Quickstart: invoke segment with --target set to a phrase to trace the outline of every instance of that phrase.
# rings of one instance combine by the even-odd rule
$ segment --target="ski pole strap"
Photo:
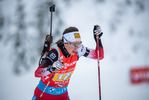
[[[61,88],[57,88],[49,86],[48,85],[45,91],[45,93],[53,95],[61,95],[67,92],[67,88],[68,86]],[[42,91],[43,91],[46,85],[42,83],[41,79],[37,87]]]

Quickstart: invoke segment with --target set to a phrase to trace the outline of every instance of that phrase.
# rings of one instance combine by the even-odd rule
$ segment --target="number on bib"
[[[73,72],[69,72],[69,73],[60,74],[56,73],[54,79],[53,77],[53,81],[64,81],[70,79],[71,76]]]

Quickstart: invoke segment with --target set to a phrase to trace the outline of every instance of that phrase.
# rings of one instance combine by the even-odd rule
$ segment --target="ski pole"
[[[56,72],[56,70],[52,75],[50,79],[44,89],[40,95],[38,100],[40,100],[40,99],[48,86],[50,82],[54,76]]]
[[[101,100],[101,91],[100,78],[100,64],[99,51],[99,35],[96,36],[97,44],[97,52],[98,60],[97,58],[98,70],[98,78],[99,80],[98,79],[99,89],[99,100]]]
[[[52,42],[52,15],[53,17],[52,13],[55,12],[55,5],[52,5],[52,7],[51,5],[49,9],[51,13],[50,26],[50,35],[47,35],[45,40],[45,44],[44,44],[45,46],[46,42],[49,44],[46,49],[45,51],[44,48],[41,55],[43,56],[45,53],[46,52],[48,52],[50,48],[50,46]],[[41,100],[40,99],[45,91],[50,82],[54,76],[56,72],[56,70],[55,70],[48,82],[44,89],[39,97],[39,99],[37,100]],[[41,58],[42,58],[42,57],[41,56]]]

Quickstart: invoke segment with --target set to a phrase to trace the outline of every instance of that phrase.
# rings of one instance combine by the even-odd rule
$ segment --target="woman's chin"
[[[72,51],[70,55],[73,55],[77,52],[74,51]]]

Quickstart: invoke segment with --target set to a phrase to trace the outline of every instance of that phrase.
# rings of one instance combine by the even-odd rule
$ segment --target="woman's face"
[[[78,50],[81,45],[81,42],[79,41],[75,42],[64,43],[64,45],[66,49],[70,55],[74,55]]]

